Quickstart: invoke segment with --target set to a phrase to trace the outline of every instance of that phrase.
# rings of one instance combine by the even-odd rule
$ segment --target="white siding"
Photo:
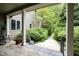
[[[21,14],[17,15],[16,15],[11,18],[10,19],[10,25],[9,23],[10,27],[10,37],[12,38],[16,37],[20,32],[21,34],[22,29],[22,16]],[[26,29],[29,29],[30,28],[30,24],[32,24],[32,20],[36,19],[35,18],[35,11],[29,11],[31,12],[26,12],[25,15],[26,15],[25,19],[26,21],[25,26],[26,24]],[[21,29],[19,30],[11,30],[11,19],[20,21],[20,27]]]
[[[22,28],[21,23],[22,25],[22,19],[21,14],[17,15],[16,15],[11,18],[10,19],[10,37],[14,37],[18,34],[21,33]],[[20,30],[16,30],[18,29],[14,30],[11,30],[11,19],[18,21],[20,21]]]
[[[34,25],[32,23],[33,20],[35,20],[35,11],[30,11],[32,12],[27,12],[26,15],[26,19],[25,17],[26,21],[26,29],[29,29],[30,28],[30,24]]]

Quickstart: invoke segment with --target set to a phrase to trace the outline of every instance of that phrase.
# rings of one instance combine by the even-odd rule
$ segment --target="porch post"
[[[73,26],[74,18],[73,20],[74,11],[74,7],[73,3],[67,3],[66,6],[66,14],[67,12],[66,17],[67,15],[66,20],[66,48],[67,56],[73,56],[73,32],[74,24]]]
[[[25,12],[26,11],[22,10],[22,38],[23,36],[22,43],[23,47],[26,43],[26,28],[25,23],[26,25],[25,20]]]
[[[9,16],[6,16],[6,26],[7,24],[6,29],[7,33],[7,37],[9,37],[10,33],[10,23]]]

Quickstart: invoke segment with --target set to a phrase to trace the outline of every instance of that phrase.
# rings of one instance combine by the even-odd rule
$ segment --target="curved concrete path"
[[[45,48],[52,49],[50,50],[60,51],[60,44],[55,40],[51,37],[48,38],[48,39],[43,42],[36,43],[35,45],[38,46]]]

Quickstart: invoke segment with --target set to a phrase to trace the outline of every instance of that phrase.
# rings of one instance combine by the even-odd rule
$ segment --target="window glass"
[[[16,21],[15,20],[11,20],[11,30],[15,30],[16,28]]]
[[[17,30],[21,29],[20,28],[20,21],[17,21]]]

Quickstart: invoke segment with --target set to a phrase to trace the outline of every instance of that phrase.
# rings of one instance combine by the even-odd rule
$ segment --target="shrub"
[[[79,57],[79,26],[75,26],[77,27],[74,27],[74,55],[78,55]]]
[[[56,27],[54,30],[53,37],[54,35],[55,40],[60,41],[60,38],[64,37],[65,38],[66,38],[65,29],[65,27]]]
[[[47,30],[46,30],[42,28],[32,28],[28,30],[27,31],[27,37],[31,37],[31,41],[32,40],[35,42],[43,41],[47,39],[48,35],[48,34]]]
[[[74,55],[79,56],[79,26],[75,26],[74,29]],[[60,38],[64,37],[65,38],[66,38],[65,29],[66,28],[58,27],[56,28],[55,28],[53,36],[54,36],[55,40],[60,41]]]
[[[61,30],[58,34],[58,40],[62,40],[60,38],[64,37],[65,39],[64,40],[66,41],[66,34],[64,30],[62,32]]]

